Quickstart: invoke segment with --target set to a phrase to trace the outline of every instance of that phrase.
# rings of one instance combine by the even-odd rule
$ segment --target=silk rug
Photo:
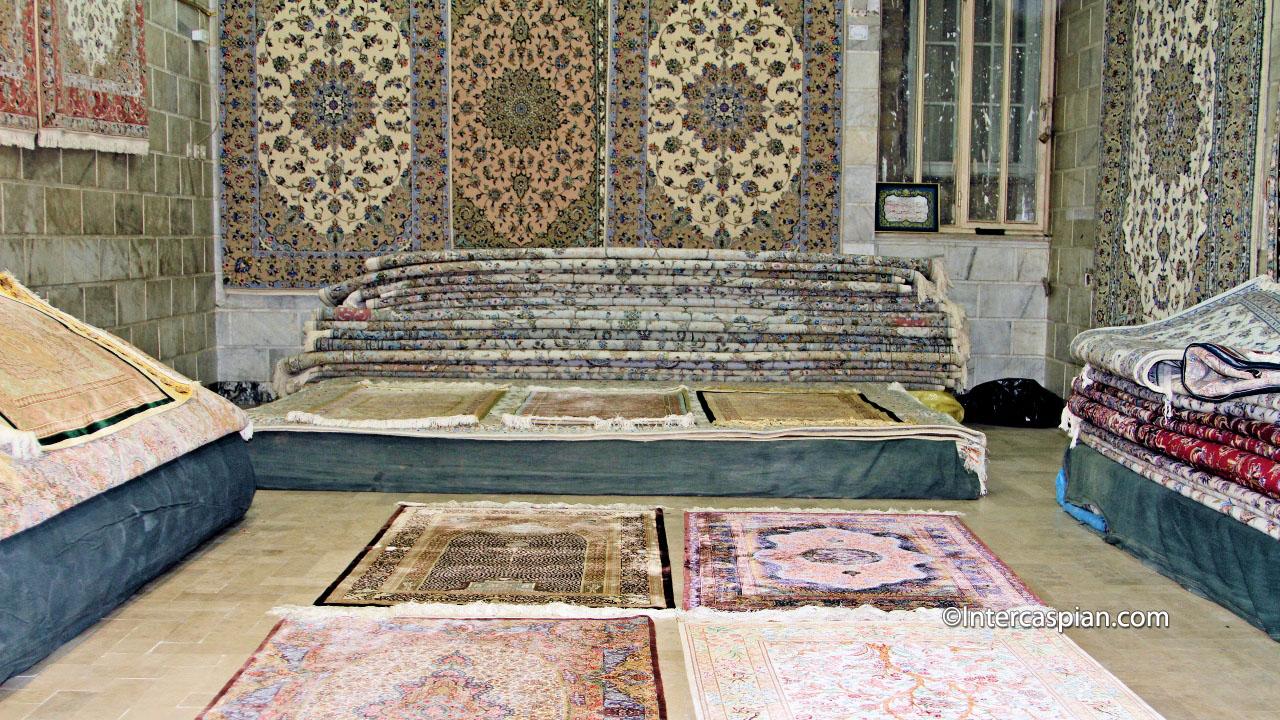
[[[1161,716],[1065,636],[1049,630],[975,630],[946,627],[939,622],[802,622],[761,623],[680,623],[686,663],[698,720],[798,720],[802,718],[1045,718],[1083,720],[1155,719]]]
[[[581,388],[552,388],[532,387],[528,397],[515,413],[503,415],[502,421],[508,427],[518,429],[532,429],[539,426],[574,425],[590,425],[599,430],[635,428],[639,426],[692,427],[696,417],[690,412],[688,398],[685,387],[657,391],[604,391]]]
[[[609,245],[766,250],[839,251],[843,1],[839,0],[768,1],[736,0],[617,0],[615,7],[609,122]]]
[[[293,720],[330,720],[334,718],[431,718],[437,720],[499,720],[627,718],[637,720],[658,720],[665,715],[651,620],[645,617],[607,619],[436,619],[409,617],[373,618],[339,615],[327,618],[289,618],[278,624],[254,655],[200,716],[202,720],[243,720],[249,718],[289,718]]]
[[[603,0],[550,0],[534,5],[496,0],[470,0],[453,4],[449,13],[449,82],[453,92],[450,108],[453,238],[455,248],[601,245],[603,240],[605,80],[607,76],[608,3]]]
[[[692,511],[685,514],[686,535],[684,608],[707,607],[722,610],[754,610],[812,605],[853,607],[868,604],[884,610],[947,607],[973,607],[1004,609],[1041,604],[1037,597],[953,515],[922,513],[893,513],[746,511]]]
[[[1222,343],[1242,352],[1273,352],[1280,343],[1280,283],[1266,277],[1258,277],[1187,309],[1158,321],[1129,327],[1100,327],[1078,333],[1069,345],[1071,355],[1094,367],[1160,392],[1185,392],[1181,379],[1181,366],[1186,347],[1197,342]]]
[[[755,428],[814,425],[825,426],[872,426],[902,424],[902,420],[892,413],[872,402],[863,393],[843,391],[728,391],[702,390],[698,394],[704,409],[713,424],[721,426]]]
[[[146,155],[150,151],[143,0],[43,0],[39,8],[41,114],[38,142],[42,147],[60,147]]]
[[[7,273],[0,273],[0,390],[0,441],[13,444],[12,455],[23,456],[40,453],[38,447],[59,448],[89,441],[185,403],[195,391],[192,384],[114,336],[87,325],[41,300]]]
[[[220,80],[223,146],[219,167],[222,177],[223,276],[229,287],[314,287],[360,275],[365,257],[403,250],[445,247],[449,241],[448,51],[444,4],[421,1],[334,3],[305,0],[223,0]]]
[[[337,395],[325,398],[310,408],[290,411],[286,416],[287,421],[314,425],[363,429],[430,429],[471,425],[478,423],[507,391],[505,386],[475,383],[395,382],[364,380]]]
[[[1266,201],[1255,196],[1257,145],[1262,122],[1260,108],[1267,8],[1265,0],[1205,0],[1192,4],[1171,0],[1110,0],[1107,5],[1103,47],[1096,246],[1092,264],[1093,309],[1092,326],[1130,325],[1162,318],[1249,279],[1256,241],[1271,242],[1254,236],[1253,210]]]
[[[322,605],[392,605],[405,602],[444,603],[493,602],[524,603],[560,602],[601,607],[660,608],[674,606],[661,509],[513,504],[493,506],[403,505],[335,583],[316,602]]]
[[[0,95],[0,144],[34,148],[39,116],[39,82],[37,72],[38,57],[37,42],[37,9],[35,0],[0,0],[0,69],[0,85],[5,89]]]

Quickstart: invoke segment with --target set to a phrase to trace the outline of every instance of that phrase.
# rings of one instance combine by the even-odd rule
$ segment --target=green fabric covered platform
[[[978,475],[966,469],[954,442],[916,439],[871,441],[802,438],[761,441],[737,440],[494,440],[332,432],[290,432],[260,430],[248,445],[260,488],[395,492],[749,496],[786,497],[976,499],[982,493]]]
[[[1280,641],[1280,542],[1230,517],[1149,480],[1082,444],[1067,451],[1064,461],[1065,502],[1099,513],[1106,522],[1105,538],[1192,591],[1221,605]]]
[[[641,382],[512,382],[502,383],[349,377],[320,381],[280,400],[249,411],[257,432],[249,447],[261,488],[405,492],[743,496],[849,498],[975,499],[984,493],[986,436],[924,406],[899,386],[861,383],[773,383],[700,385]],[[787,421],[748,416],[761,397],[783,403]],[[857,394],[838,410],[818,412],[809,404],[833,393]],[[715,415],[698,391],[724,393],[734,417]],[[565,416],[584,402],[593,416]],[[534,402],[534,395],[561,398],[563,404]],[[755,397],[738,404],[732,397],[745,391]]]

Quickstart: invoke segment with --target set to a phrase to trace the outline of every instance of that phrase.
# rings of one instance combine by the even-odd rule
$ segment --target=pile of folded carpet
[[[1098,329],[1081,333],[1072,343],[1071,352],[1088,364],[1075,380],[1063,423],[1074,439],[1145,477],[1280,540],[1280,363],[1280,284],[1261,277],[1167,319],[1142,326]]]
[[[327,305],[309,325],[303,353],[283,360],[277,370],[277,386],[284,394],[320,378],[344,376],[591,380],[768,381],[843,381],[898,382],[912,389],[962,388],[969,345],[963,311],[945,297],[946,281],[939,264],[929,260],[826,254],[705,250],[575,248],[416,252],[370,258],[366,274],[320,291]]]

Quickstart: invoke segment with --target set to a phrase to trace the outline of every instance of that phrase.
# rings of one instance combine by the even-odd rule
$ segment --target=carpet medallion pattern
[[[935,607],[974,607],[1005,609],[1041,604],[1034,594],[954,516],[921,513],[785,512],[703,511],[686,513],[685,608],[707,607],[720,610],[755,610],[810,605],[853,608],[867,603],[885,611]]]
[[[788,0],[756,2],[737,0],[615,0],[617,38],[613,45],[613,74],[609,127],[611,146],[610,243],[626,245],[838,252],[842,0]]]
[[[1029,718],[1040,720],[1087,720],[1156,719],[1159,715],[1065,636],[1050,630],[997,631],[948,628],[938,622],[803,622],[771,623],[681,623],[681,631],[698,720],[794,720],[850,718]]]
[[[325,605],[391,605],[407,602],[464,603],[482,601],[517,603],[560,602],[591,606],[661,608],[673,605],[660,510],[622,509],[585,506],[404,506],[397,510],[387,525],[317,603]]]
[[[602,133],[607,12],[600,1],[547,0],[540,3],[510,3],[503,0],[466,0],[454,3],[451,19],[454,245],[458,247],[497,247],[599,245],[602,237],[603,163]]]
[[[420,1],[381,0],[356,4],[326,0],[227,0],[223,4],[222,82],[223,146],[221,157],[224,249],[223,270],[227,284],[237,287],[308,287],[357,275],[370,254],[444,246],[447,230],[446,115],[443,6]]]
[[[404,617],[373,619],[338,615],[321,619],[288,619],[281,621],[254,656],[201,716],[201,720],[246,720],[251,719],[330,720],[341,717],[399,720],[593,720],[604,718],[658,720],[664,716],[651,621],[644,617],[609,619],[439,619]]]
[[[1167,0],[1116,0],[1108,5],[1105,28],[1098,205],[1099,224],[1092,272],[1094,327],[1135,324],[1163,318],[1249,279],[1255,242],[1252,218],[1263,48],[1265,4],[1259,0],[1183,2]]]

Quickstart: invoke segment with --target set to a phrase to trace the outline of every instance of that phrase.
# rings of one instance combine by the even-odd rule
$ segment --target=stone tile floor
[[[246,519],[198,549],[172,570],[147,585],[119,609],[30,670],[0,686],[0,719],[135,720],[194,718],[250,656],[277,619],[265,611],[282,604],[311,604],[385,522],[397,501],[492,500],[592,502],[650,502],[669,507],[666,525],[679,598],[682,560],[682,509],[696,505],[943,509],[964,511],[964,520],[1046,603],[1063,609],[1168,611],[1171,628],[1138,630],[1071,630],[1067,634],[1169,719],[1247,718],[1280,720],[1280,645],[1226,610],[1187,591],[1110,546],[1061,512],[1053,501],[1053,482],[1066,438],[1056,430],[1031,431],[990,428],[990,496],[975,502],[797,500],[726,498],[557,496],[494,496],[260,491]],[[671,720],[693,718],[674,621],[659,622],[660,661]]]

